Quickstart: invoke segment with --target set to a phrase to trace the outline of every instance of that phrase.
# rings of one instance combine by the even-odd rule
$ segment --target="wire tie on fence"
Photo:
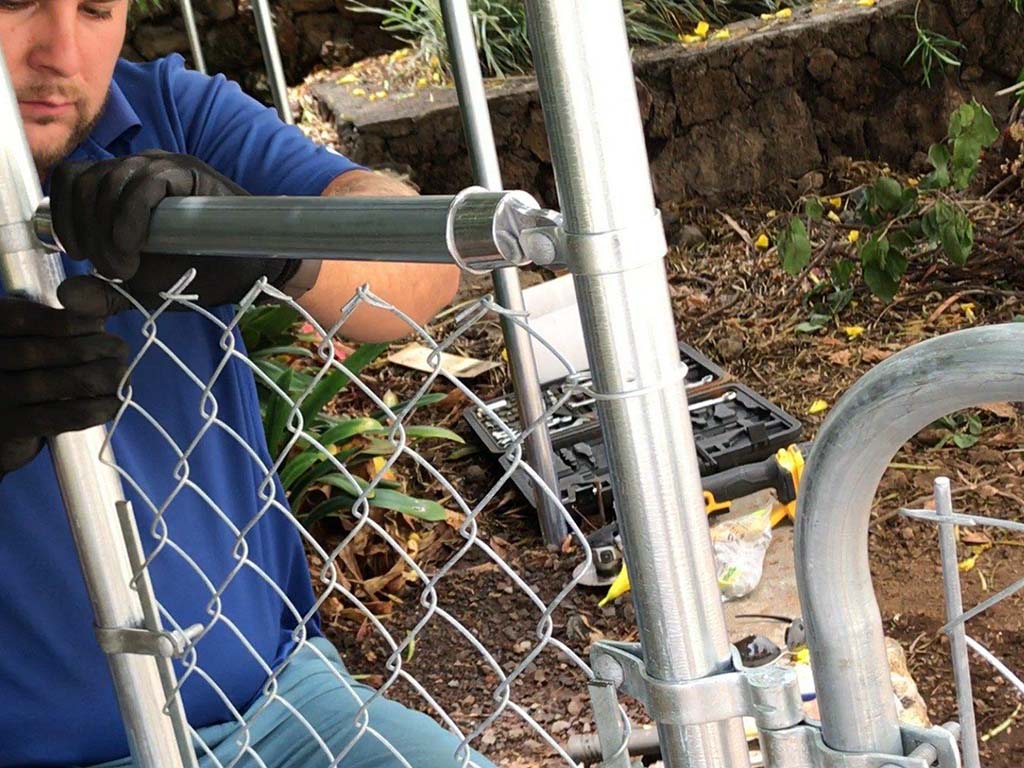
[[[650,394],[684,382],[688,372],[688,366],[681,361],[675,373],[647,386],[615,393],[601,393],[582,383],[590,378],[590,373],[581,371],[568,375],[562,385],[563,391],[578,390],[597,401],[618,401]]]
[[[660,210],[655,209],[650,217],[623,228],[599,233],[573,233],[562,231],[561,235],[570,269],[573,273],[588,276],[615,274],[637,269],[662,260],[668,251]]]

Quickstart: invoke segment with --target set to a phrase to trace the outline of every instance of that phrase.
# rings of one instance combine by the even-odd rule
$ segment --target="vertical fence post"
[[[294,122],[289,103],[280,55],[273,24],[273,17],[268,0],[252,0],[252,7],[257,31],[268,79],[268,84],[276,108],[282,121],[290,125]]]
[[[198,33],[191,0],[180,0],[180,5],[183,19],[193,59],[193,64],[196,70],[206,75],[206,67],[203,53]]]
[[[501,191],[503,186],[469,7],[466,0],[442,0],[441,6],[465,134],[476,182],[490,191]],[[502,314],[501,322],[519,408],[520,421],[524,429],[535,422],[539,424],[525,441],[529,464],[557,498],[559,492],[552,445],[546,423],[539,423],[545,409],[538,376],[534,352],[529,331]],[[557,547],[568,533],[568,526],[552,497],[538,488],[535,495],[543,539],[548,546]],[[515,312],[523,312],[525,308],[517,269],[511,267],[493,271],[495,297],[500,305]]]
[[[125,498],[117,473],[98,459],[106,437],[103,426],[57,436],[48,441],[98,629],[144,628],[147,624],[138,595],[131,587],[132,572],[115,506]],[[0,185],[0,276],[7,291],[57,308],[56,288],[65,276],[59,256],[42,250],[31,231],[31,218],[42,196],[39,181],[28,146],[3,53],[0,48]],[[132,755],[139,768],[180,768],[184,765],[171,717],[164,713],[165,694],[155,657],[120,653],[107,655]]]
[[[729,666],[730,651],[717,581],[664,266],[665,238],[653,196],[621,0],[526,0],[528,25],[564,221],[563,246],[575,280],[601,423],[607,444],[616,508],[626,552],[647,674],[656,679],[675,683],[704,677]],[[692,727],[658,724],[665,765],[693,768],[749,766],[749,756],[741,722],[734,720]]]

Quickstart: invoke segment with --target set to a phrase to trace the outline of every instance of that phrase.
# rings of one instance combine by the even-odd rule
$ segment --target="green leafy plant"
[[[934,448],[942,448],[951,442],[958,448],[963,449],[971,448],[979,442],[983,431],[983,425],[979,415],[971,413],[961,413],[947,416],[932,424],[932,427],[945,433]]]
[[[812,262],[813,247],[811,239],[815,229],[830,230],[833,241],[841,234],[849,246],[828,265],[828,280],[819,282],[808,296],[812,311],[809,320],[797,326],[797,331],[812,332],[823,327],[850,303],[853,293],[852,280],[859,267],[865,286],[886,303],[893,300],[912,259],[931,254],[942,254],[952,265],[965,266],[974,248],[974,225],[954,194],[968,189],[979,167],[982,153],[1000,137],[990,113],[975,101],[961,106],[950,116],[946,140],[931,147],[928,154],[933,170],[916,186],[885,175],[860,190],[856,205],[847,209],[845,222],[833,209],[826,214],[826,205],[816,197],[805,200],[803,215],[791,218],[777,235],[777,249],[783,269],[793,276],[800,275]]]
[[[251,361],[275,386],[257,377],[264,428],[271,458],[287,455],[278,473],[296,517],[307,525],[350,509],[364,492],[371,507],[392,511],[427,521],[445,520],[447,512],[438,502],[408,496],[400,479],[387,466],[387,459],[395,453],[395,444],[390,438],[391,428],[384,413],[355,416],[339,416],[328,413],[325,407],[348,386],[353,376],[372,364],[388,346],[384,344],[363,344],[343,359],[347,372],[332,367],[326,375],[318,376],[322,362],[313,350],[319,341],[315,334],[296,331],[299,314],[288,305],[268,305],[248,310],[240,324]],[[428,425],[406,425],[403,432],[408,443],[435,438],[463,444],[462,438],[446,428]],[[443,394],[428,394],[415,403],[418,408],[442,400]],[[324,499],[312,502],[312,490],[325,490]],[[388,404],[395,413],[410,404],[394,402]]]
[[[920,20],[920,15],[922,0],[918,0],[913,16],[916,38],[916,44],[906,58],[904,65],[917,61],[921,67],[922,81],[926,86],[931,87],[934,69],[944,67],[959,68],[962,64],[956,53],[965,47],[962,43],[923,27]],[[1013,2],[1024,2],[1024,0],[1009,0]]]
[[[520,0],[470,0],[470,10],[483,70],[489,75],[499,77],[528,72],[532,68],[524,7]],[[418,56],[429,61],[436,61],[446,72],[450,71],[440,0],[395,0],[383,8],[355,1],[349,5],[351,10],[382,16],[381,28],[416,49]]]
[[[628,38],[636,44],[655,44],[675,41],[680,34],[689,33],[696,22],[705,21],[717,25],[751,17],[763,12],[777,10],[777,0],[622,0]],[[523,0],[470,0],[469,4],[484,74],[496,77],[529,72],[532,66]],[[450,67],[439,0],[394,0],[383,8],[357,0],[352,0],[347,7],[358,12],[375,14],[383,18],[381,28],[415,48],[418,56],[437,65],[450,74]]]

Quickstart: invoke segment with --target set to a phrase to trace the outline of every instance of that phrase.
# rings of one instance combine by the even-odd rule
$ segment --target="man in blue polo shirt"
[[[168,625],[204,625],[190,664],[178,667],[187,717],[199,734],[200,764],[308,768],[340,764],[344,766],[455,766],[459,739],[425,716],[378,697],[363,714],[357,712],[373,691],[352,681],[320,631],[303,546],[278,482],[270,505],[256,491],[274,463],[266,452],[253,377],[238,360],[222,368],[222,322],[231,322],[232,306],[262,275],[293,296],[327,327],[362,283],[422,323],[451,299],[459,281],[456,269],[436,266],[326,262],[322,267],[258,260],[240,261],[140,254],[152,209],[168,195],[400,195],[414,192],[315,145],[221,77],[210,78],[185,69],[179,56],[139,65],[120,60],[128,0],[0,0],[0,39],[37,169],[52,198],[57,232],[68,253],[61,311],[0,295],[0,640],[0,768],[131,763],[105,659],[94,641],[92,616],[44,438],[106,422],[118,409],[117,387],[129,359],[140,359],[131,371],[132,403],[114,431],[113,446],[148,552],[165,529],[169,544],[157,548],[149,570]],[[214,319],[192,312],[164,312],[156,323],[163,348],[147,344],[142,313],[123,310],[112,291],[90,271],[121,279],[143,303],[152,304],[189,267],[198,271],[190,288]],[[354,340],[389,340],[405,333],[406,326],[390,313],[362,306],[342,329]],[[271,673],[276,680],[273,691],[263,690]],[[471,752],[472,764],[490,765]]]

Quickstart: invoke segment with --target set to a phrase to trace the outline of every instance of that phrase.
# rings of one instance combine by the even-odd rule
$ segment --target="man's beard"
[[[43,86],[21,89],[17,95],[19,99],[27,101],[42,100],[57,95],[75,102],[75,122],[66,140],[57,146],[45,146],[33,149],[33,156],[40,178],[45,178],[54,167],[67,157],[85,138],[89,136],[103,111],[105,103],[92,115],[86,115],[84,109],[85,99],[77,92]],[[34,124],[41,126],[64,123],[60,117],[44,117],[33,120]]]

